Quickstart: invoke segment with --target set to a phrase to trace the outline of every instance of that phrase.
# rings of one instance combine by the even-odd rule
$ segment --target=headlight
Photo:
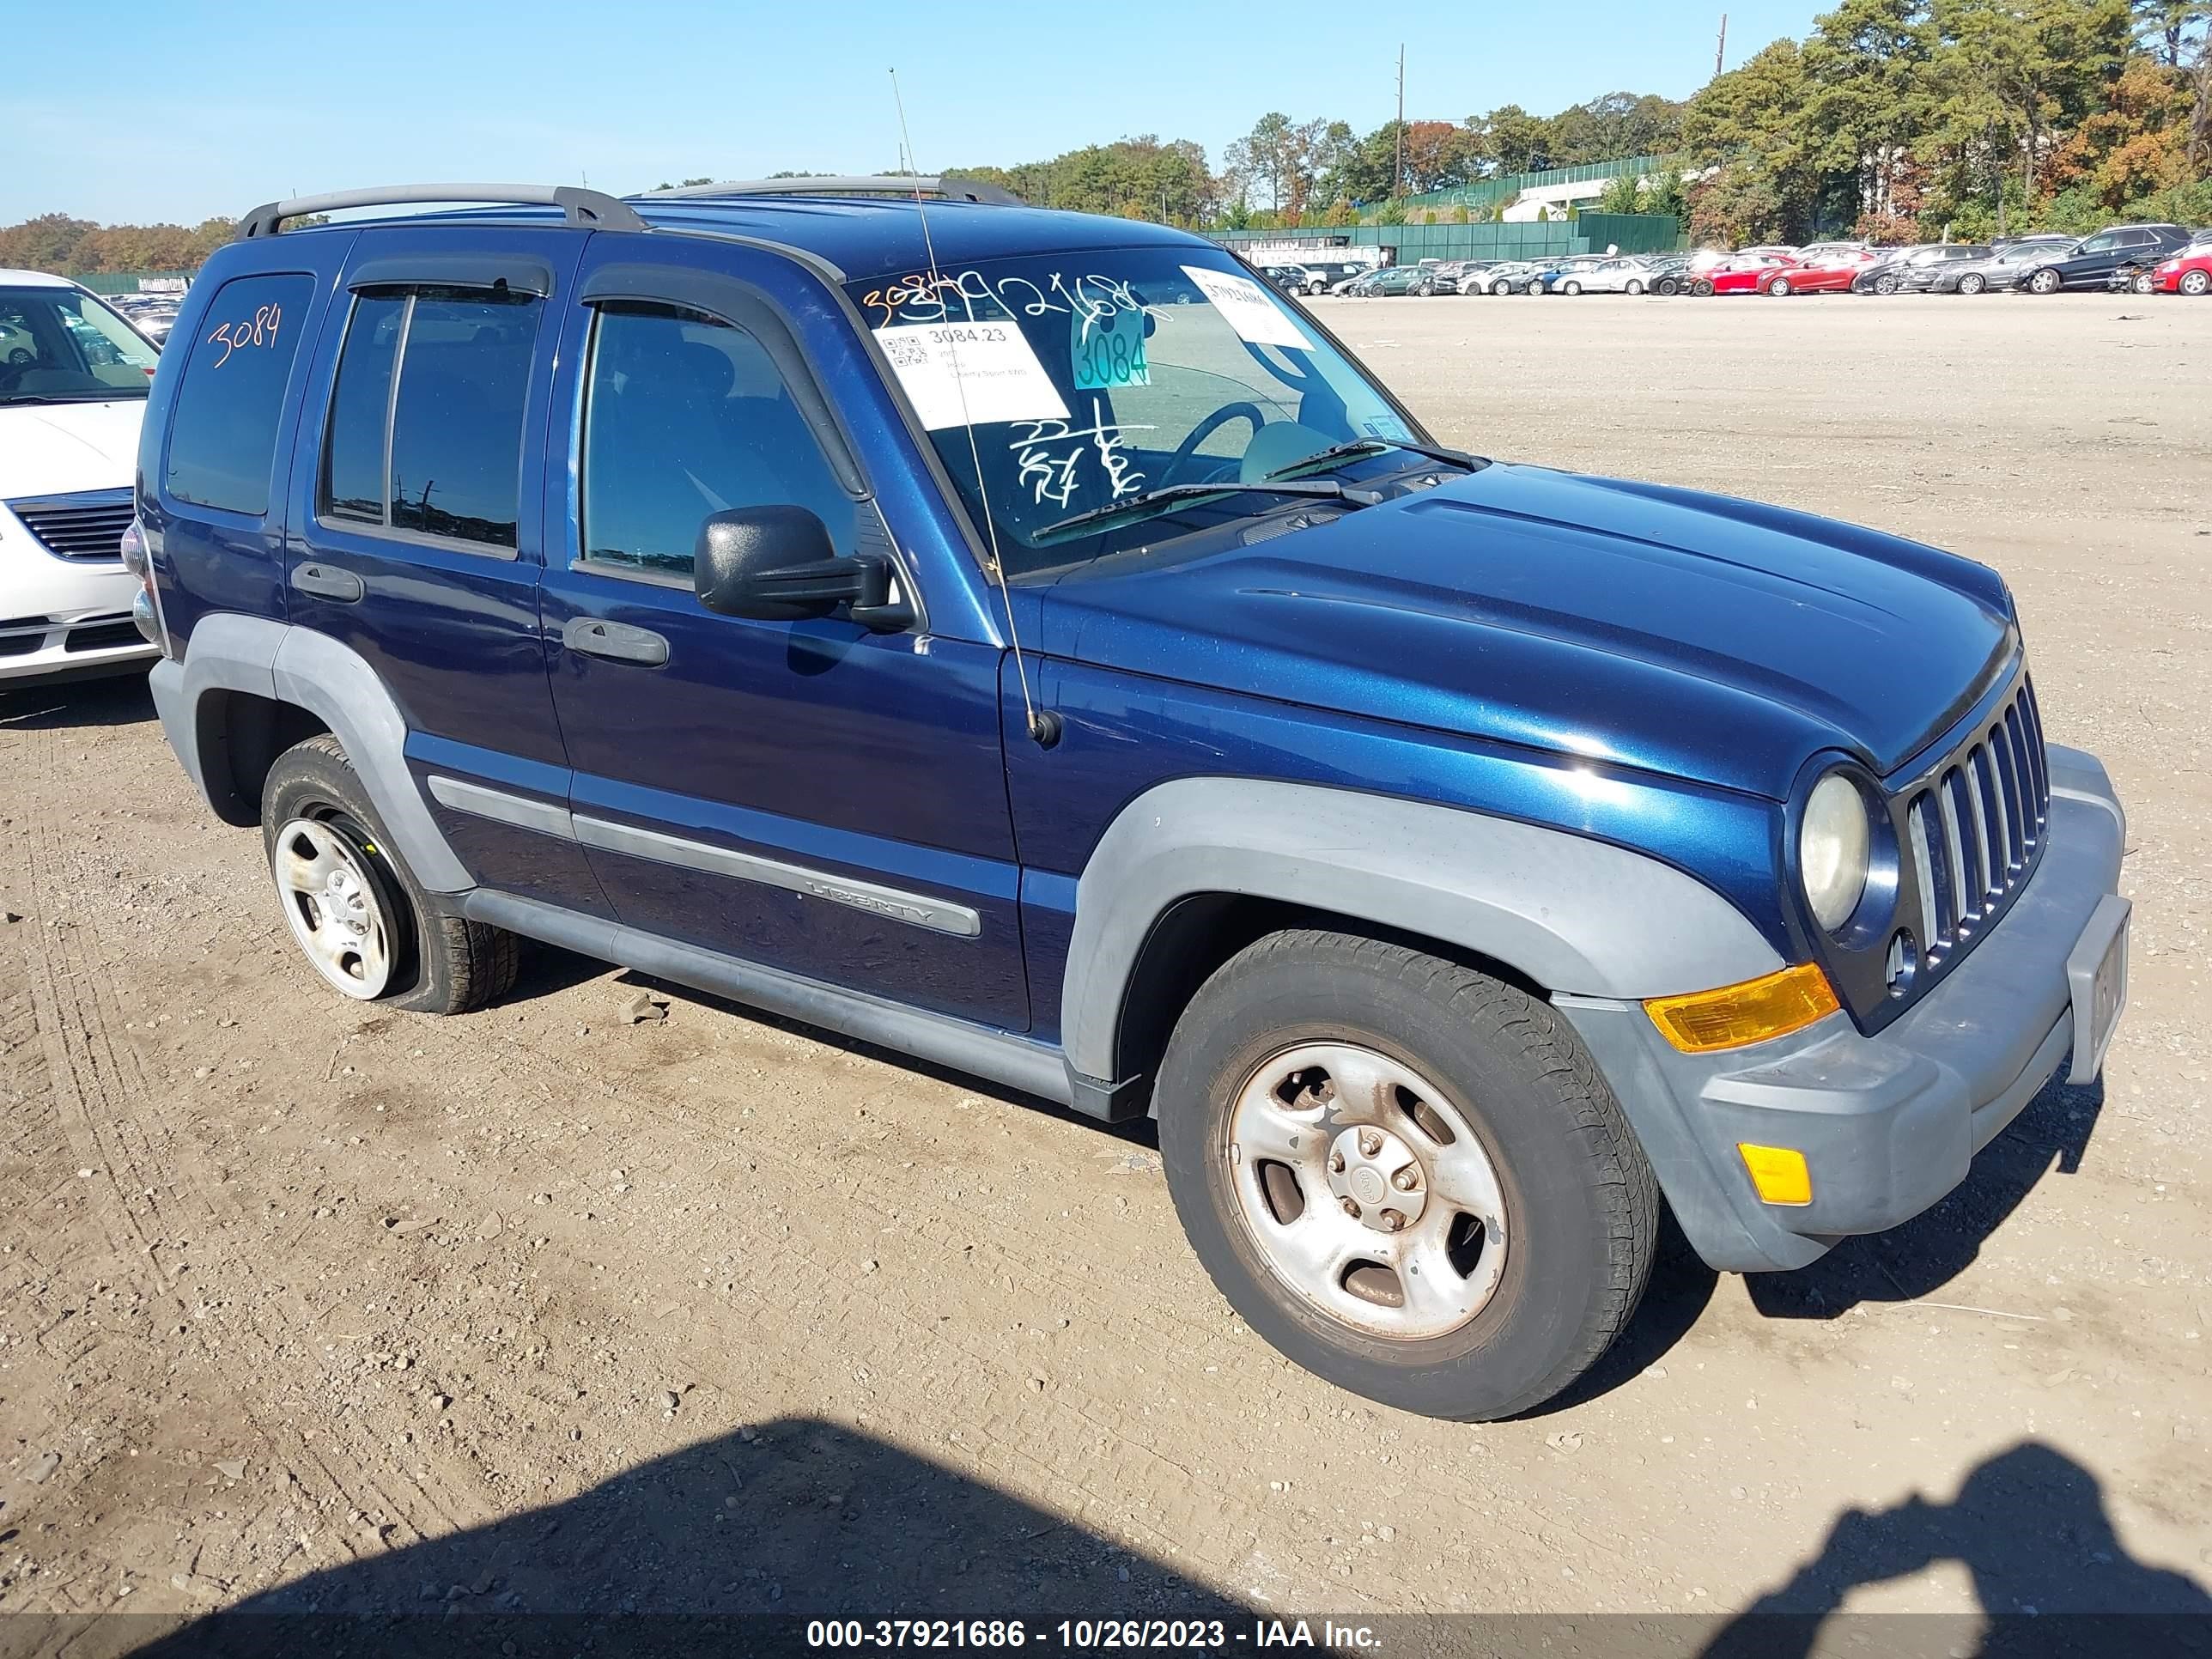
[[[1841,773],[1830,773],[1814,787],[1804,807],[1799,834],[1798,864],[1806,896],[1820,925],[1832,933],[1840,927],[1857,907],[1870,873],[1871,830],[1867,803],[1856,785]]]

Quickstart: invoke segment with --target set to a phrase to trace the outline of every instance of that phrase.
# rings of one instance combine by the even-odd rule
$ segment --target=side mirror
[[[701,605],[717,613],[763,621],[801,620],[828,616],[843,605],[855,621],[871,629],[902,629],[911,619],[910,607],[890,601],[891,574],[887,562],[877,556],[837,556],[827,529],[817,515],[799,506],[775,505],[726,509],[705,518],[695,544],[693,582]]]

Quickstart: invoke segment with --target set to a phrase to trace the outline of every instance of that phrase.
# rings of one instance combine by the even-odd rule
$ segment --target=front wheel
[[[1639,280],[1631,279],[1626,285],[1624,292],[1631,297],[1639,296],[1644,293],[1644,284]]]
[[[1974,295],[1981,294],[1986,287],[1986,278],[1977,273],[1970,273],[1960,277],[1958,285],[1958,292],[1963,295]]]
[[[1876,279],[1873,285],[1873,292],[1878,295],[1886,296],[1894,295],[1899,289],[1899,279],[1893,276],[1886,276]]]
[[[2030,292],[2039,295],[2048,295],[2057,291],[2061,285],[2061,277],[2055,270],[2045,269],[2033,272],[2027,285]]]
[[[2151,273],[2137,273],[2131,280],[2130,286],[2133,293],[2141,295],[2147,295],[2154,293],[2155,289],[2154,280]]]
[[[2195,297],[2201,297],[2212,291],[2212,273],[2203,270],[2192,270],[2183,274],[2178,285],[2181,295]]]
[[[1701,297],[1711,297],[1716,293],[1716,287],[1710,279],[1700,279],[1693,286],[1692,291],[1694,295]]]
[[[1769,288],[1768,292],[1772,297],[1789,297],[1794,290],[1788,278],[1778,276],[1773,280]]]
[[[1224,964],[1201,988],[1179,1021],[1161,1068],[1156,1099],[1165,1175],[1181,1220],[1214,1283],[1255,1331],[1295,1362],[1341,1387],[1401,1409],[1455,1420],[1491,1419],[1530,1410],[1571,1385],[1615,1340],[1639,1300],[1654,1251],[1660,1203],[1653,1174],[1608,1087],[1569,1025],[1546,1004],[1477,971],[1397,945],[1302,929],[1266,937]]]
[[[1578,296],[1583,291],[1582,285],[1577,282],[1570,281],[1563,285],[1562,291],[1567,297]]]
[[[398,860],[354,766],[336,738],[325,733],[296,744],[276,759],[264,784],[262,809],[265,852],[278,902],[295,943],[327,984],[356,1001],[386,1000],[402,1009],[437,1013],[465,1012],[508,990],[518,969],[514,935],[441,910]]]

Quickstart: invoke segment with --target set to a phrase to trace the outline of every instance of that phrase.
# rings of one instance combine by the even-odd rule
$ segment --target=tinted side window
[[[222,285],[190,342],[173,342],[168,349],[190,352],[170,416],[165,481],[167,494],[181,501],[258,516],[267,514],[284,392],[313,300],[314,279],[305,273],[239,277]]]
[[[323,515],[505,549],[517,545],[522,428],[541,302],[532,295],[426,288],[410,293],[365,295],[356,301],[341,357],[325,442],[320,505]]]
[[[707,514],[731,507],[789,504],[805,507],[823,519],[840,554],[854,550],[858,509],[836,481],[772,360],[750,333],[699,314],[669,307],[627,305],[603,307],[595,320],[586,395],[581,479],[583,550],[589,561],[617,568],[688,577],[699,526]]]
[[[381,525],[385,522],[384,477],[392,379],[409,298],[405,295],[379,295],[357,297],[349,318],[330,413],[322,482],[321,512],[326,517]]]

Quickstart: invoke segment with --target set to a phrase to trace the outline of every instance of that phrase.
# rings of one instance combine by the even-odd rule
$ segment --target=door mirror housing
[[[889,562],[877,556],[842,557],[836,554],[826,526],[816,514],[793,504],[731,508],[708,515],[701,526],[694,548],[694,589],[702,605],[716,613],[763,621],[794,621],[827,617],[843,606],[856,623],[878,631],[896,631],[913,621],[912,607],[891,598],[892,574]]]

